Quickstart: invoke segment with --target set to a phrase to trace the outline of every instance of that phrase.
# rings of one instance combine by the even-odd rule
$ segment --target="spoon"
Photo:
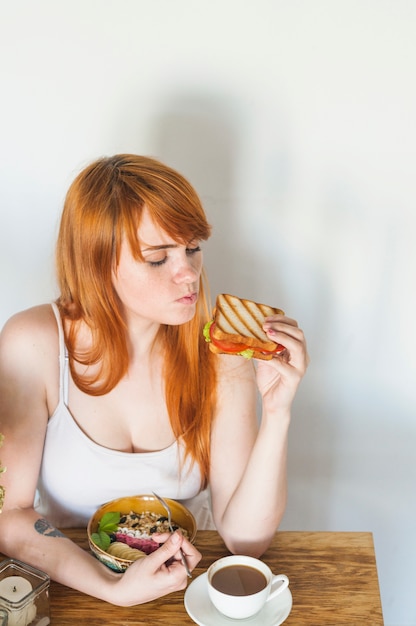
[[[165,509],[167,513],[168,519],[169,530],[173,533],[174,531],[172,524],[172,520],[171,511],[169,506],[165,500],[154,492],[153,494],[159,501]],[[180,549],[181,559],[187,573],[188,577],[192,578],[192,575],[187,563],[186,558],[181,547]]]

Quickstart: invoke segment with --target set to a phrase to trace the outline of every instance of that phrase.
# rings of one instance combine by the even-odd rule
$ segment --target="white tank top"
[[[52,304],[59,330],[59,366],[60,374],[59,403],[49,421],[47,428],[35,507],[38,512],[58,528],[85,526],[96,509],[104,503],[118,497],[155,492],[167,497],[183,501],[195,515],[199,528],[213,528],[207,491],[200,492],[200,472],[197,463],[191,469],[188,461],[180,473],[179,455],[183,454],[183,445],[177,442],[160,451],[140,453],[125,453],[98,445],[81,430],[73,418],[68,408],[69,365],[60,315],[56,305]]]

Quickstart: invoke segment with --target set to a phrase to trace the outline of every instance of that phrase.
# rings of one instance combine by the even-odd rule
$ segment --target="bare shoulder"
[[[51,354],[56,352],[58,331],[52,307],[48,304],[44,304],[16,313],[6,322],[0,334],[0,367],[4,368],[6,362],[11,368],[15,362],[24,367],[25,360],[31,362],[32,358],[37,359],[38,366]]]
[[[24,334],[40,333],[44,337],[52,331],[56,332],[56,323],[53,311],[50,304],[43,304],[18,312],[8,319],[3,327],[1,334],[2,337],[18,336],[23,333]]]

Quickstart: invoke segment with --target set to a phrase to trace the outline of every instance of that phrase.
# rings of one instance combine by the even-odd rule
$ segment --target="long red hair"
[[[154,159],[130,154],[121,154],[113,157],[99,159],[84,169],[75,179],[67,192],[60,226],[56,251],[57,276],[61,294],[57,301],[63,318],[68,320],[66,338],[72,375],[75,383],[83,391],[92,395],[103,395],[112,390],[127,372],[129,365],[126,329],[121,306],[112,284],[112,271],[118,264],[122,237],[127,236],[133,256],[143,261],[138,244],[137,232],[144,206],[149,211],[155,223],[180,243],[208,239],[211,231],[199,198],[192,186],[179,173]],[[215,363],[202,334],[202,328],[211,313],[207,284],[202,273],[196,314],[191,321],[179,326],[161,326],[159,335],[164,347],[164,378],[166,402],[174,434],[184,442],[186,455],[199,464],[203,486],[207,483],[210,458],[210,437],[215,401],[216,378]],[[91,349],[81,354],[76,347],[78,322],[84,322],[90,329],[92,340]],[[98,365],[96,376],[89,376],[76,373],[74,361],[87,365]]]

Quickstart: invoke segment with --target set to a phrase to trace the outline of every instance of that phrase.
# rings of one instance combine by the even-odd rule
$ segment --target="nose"
[[[200,264],[196,262],[194,258],[185,255],[179,259],[175,265],[174,272],[174,278],[175,282],[180,283],[191,283],[195,282],[199,279],[200,271]]]

